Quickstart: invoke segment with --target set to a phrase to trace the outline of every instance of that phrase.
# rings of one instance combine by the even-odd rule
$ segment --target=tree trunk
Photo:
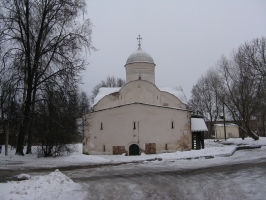
[[[5,138],[5,156],[8,156],[8,147],[9,133],[9,121],[7,121],[7,127],[5,131],[6,131]]]
[[[33,116],[32,119],[31,119],[29,123],[28,136],[27,149],[26,154],[32,154],[31,148],[32,146],[32,122],[33,118]],[[33,91],[33,95],[32,99],[33,97],[32,104],[32,111],[33,115],[31,116],[35,115],[34,114],[35,110],[35,106],[36,92],[36,86],[35,88]],[[36,85],[36,83],[34,84]]]
[[[254,139],[255,140],[259,140],[259,136],[251,130],[248,124],[250,122],[246,122],[245,125],[246,126],[248,135]]]
[[[24,116],[22,123],[20,127],[18,138],[17,144],[16,155],[20,155],[24,156],[23,149],[24,141],[26,133],[28,127],[30,112],[31,103],[31,99],[32,87],[31,88],[32,83],[30,83],[28,88],[27,91],[27,98],[24,113],[23,118]]]

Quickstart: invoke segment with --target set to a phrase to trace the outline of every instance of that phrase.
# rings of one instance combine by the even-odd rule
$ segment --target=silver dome
[[[140,46],[138,49],[138,50],[131,54],[127,60],[126,64],[140,62],[152,63],[154,64],[153,58],[147,53],[143,51],[142,50]]]

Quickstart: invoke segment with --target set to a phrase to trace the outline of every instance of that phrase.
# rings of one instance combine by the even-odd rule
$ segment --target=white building
[[[236,124],[228,123],[226,125],[225,123],[226,132],[226,136],[227,140],[229,138],[239,138],[239,129],[237,125]],[[223,139],[225,138],[224,129],[224,124],[214,124],[215,136],[216,139]]]
[[[138,155],[143,152],[147,154],[167,152],[173,152],[179,150],[188,150],[192,149],[191,113],[187,108],[187,100],[181,87],[157,87],[155,84],[155,64],[152,57],[141,49],[141,46],[139,42],[139,49],[130,55],[125,64],[126,74],[126,84],[121,88],[100,88],[98,95],[95,99],[90,126],[85,126],[83,146],[83,153],[88,154],[115,154]],[[90,118],[87,114],[84,118]]]

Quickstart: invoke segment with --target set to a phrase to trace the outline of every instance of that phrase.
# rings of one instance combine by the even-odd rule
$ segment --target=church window
[[[136,122],[134,122],[133,125],[133,129],[136,129]]]
[[[139,80],[141,80],[141,76],[139,74]]]
[[[103,152],[105,152],[105,145],[103,145]]]
[[[168,150],[168,144],[165,144],[165,150]]]
[[[103,130],[103,123],[101,123],[100,126],[100,130]]]
[[[174,122],[172,120],[171,124],[171,128],[174,129]]]

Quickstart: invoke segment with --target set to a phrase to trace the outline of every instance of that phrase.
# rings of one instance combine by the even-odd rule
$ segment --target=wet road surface
[[[266,199],[266,159],[257,161],[233,164],[228,164],[210,167],[192,168],[184,168],[178,161],[170,164],[163,163],[130,164],[114,166],[105,166],[94,168],[79,167],[81,168],[72,167],[60,169],[60,171],[67,175],[74,181],[83,185],[83,187],[88,193],[87,199]],[[49,173],[54,170],[26,170],[19,172],[33,175],[44,175]],[[0,171],[0,176],[1,180],[5,180],[18,173],[11,170],[9,171]],[[250,150],[247,154],[251,155]]]

